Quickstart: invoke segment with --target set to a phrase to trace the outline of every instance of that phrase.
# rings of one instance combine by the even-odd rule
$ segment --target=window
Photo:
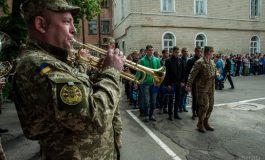
[[[109,34],[110,32],[110,21],[105,20],[107,21],[101,21],[101,25],[102,29],[101,27],[101,33],[104,34]]]
[[[126,50],[125,41],[122,41],[122,49],[123,53],[126,53]]]
[[[171,51],[172,49],[176,44],[175,37],[173,33],[165,33],[162,38],[163,39],[162,41],[163,45],[162,43],[162,48],[167,50]]]
[[[109,0],[103,0],[101,3],[101,7],[104,8],[108,8],[109,6]]]
[[[260,15],[260,0],[250,0],[250,4],[251,2],[250,7],[250,17],[253,18],[258,18]]]
[[[194,6],[195,10],[195,14],[198,15],[205,15],[206,13],[206,2],[207,4],[206,0],[195,0],[195,8]]]
[[[124,0],[121,0],[121,18],[122,20],[125,16],[124,9]]]
[[[97,21],[93,20],[91,21],[89,21],[88,24],[89,30],[89,34],[97,34]]]
[[[204,48],[204,47],[206,44],[206,36],[203,34],[198,34],[196,35],[195,44],[197,48],[198,46],[202,48]]]
[[[113,0],[113,5],[112,18],[113,16],[112,21],[112,25],[113,23],[116,28],[117,23],[116,25],[117,21],[116,18],[117,20],[117,15],[119,14],[116,14],[117,10],[116,6],[117,7],[115,0],[114,2]]]
[[[161,11],[166,12],[174,12],[175,10],[175,0],[161,0]]]
[[[250,54],[257,54],[259,51],[259,46],[260,46],[259,42],[259,38],[257,36],[253,36],[251,39],[250,46]]]

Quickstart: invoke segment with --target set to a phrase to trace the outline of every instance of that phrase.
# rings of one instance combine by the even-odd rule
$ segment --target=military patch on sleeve
[[[36,73],[40,73],[41,75],[45,75],[51,71],[51,69],[48,65],[47,63],[43,63],[36,69]]]
[[[67,104],[68,105],[76,105],[82,101],[82,97],[83,97],[81,89],[74,84],[69,82],[69,83],[64,85],[61,89],[60,93],[60,97],[63,103]]]

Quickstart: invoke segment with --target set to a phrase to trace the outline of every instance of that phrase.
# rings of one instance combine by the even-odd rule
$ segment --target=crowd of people
[[[29,139],[38,141],[41,146],[41,159],[104,159],[108,160],[119,159],[119,150],[121,146],[121,139],[122,127],[119,109],[119,102],[121,94],[120,82],[124,69],[125,60],[119,49],[115,48],[115,44],[109,44],[108,49],[103,61],[99,63],[100,68],[93,79],[86,74],[87,65],[80,57],[69,61],[69,54],[73,49],[73,42],[76,31],[73,21],[73,15],[78,14],[81,8],[69,4],[64,0],[47,1],[43,0],[29,0],[24,2],[21,8],[28,30],[28,36],[27,43],[20,53],[16,60],[12,84],[15,105],[24,135]],[[188,112],[186,107],[188,91],[192,93],[192,119],[198,118],[197,130],[203,133],[207,130],[214,131],[213,127],[208,123],[214,105],[214,83],[217,75],[233,80],[228,75],[238,74],[242,73],[246,74],[250,71],[256,74],[264,74],[264,55],[261,69],[259,58],[255,58],[250,68],[247,64],[251,64],[247,57],[239,59],[235,62],[231,60],[225,62],[229,67],[222,66],[225,64],[219,64],[219,56],[213,59],[214,47],[204,46],[202,57],[202,48],[196,47],[191,58],[187,48],[173,47],[172,51],[163,50],[161,55],[153,50],[153,45],[147,45],[145,49],[131,52],[127,59],[146,67],[153,69],[158,69],[163,65],[167,71],[162,84],[154,82],[152,76],[148,75],[143,78],[143,73],[125,67],[125,72],[131,73],[138,79],[144,78],[140,85],[124,79],[126,95],[135,108],[139,108],[140,114],[144,122],[156,121],[155,109],[158,108],[160,114],[167,114],[170,121],[176,119],[181,120],[180,112]],[[90,58],[86,51],[80,50],[79,55],[85,58]],[[0,159],[5,159],[3,151],[0,144]],[[257,60],[260,67],[254,66]],[[4,83],[0,81],[0,90]],[[227,79],[218,77],[220,81]],[[237,64],[240,60],[239,71]],[[217,64],[221,66],[217,69]],[[241,64],[242,68],[240,73]]]
[[[244,54],[230,55],[231,63],[232,61],[231,74],[233,76],[239,76],[258,75],[265,74],[265,54],[264,54],[258,53],[260,54]]]
[[[239,54],[235,55],[231,54],[230,56],[218,54],[215,54],[214,57],[218,71],[219,75],[216,80],[216,89],[218,90],[222,90],[224,86],[223,84],[226,79],[228,80],[231,86],[231,89],[234,89],[234,85],[232,79],[232,77],[239,76],[260,75],[265,74],[265,55],[263,54],[251,54],[249,57],[249,54]]]
[[[168,114],[168,118],[171,122],[175,119],[182,120],[178,113],[184,112],[188,112],[187,107],[187,87],[189,75],[196,61],[202,57],[202,48],[198,47],[194,48],[194,53],[188,53],[188,49],[184,47],[183,48],[173,47],[171,51],[165,50],[164,49],[160,55],[157,51],[153,51],[153,46],[149,45],[141,49],[138,53],[137,49],[127,56],[127,59],[153,69],[157,69],[161,66],[165,66],[167,72],[164,80],[160,86],[156,86],[152,81],[151,76],[147,77],[143,84],[138,85],[131,81],[124,80],[125,86],[125,90],[128,101],[136,108],[139,108],[141,118],[142,116],[144,122],[155,121],[154,110],[158,108],[158,114]],[[243,56],[239,54],[237,55],[229,55],[214,53],[210,57],[215,65],[215,90],[222,90],[224,87],[224,83],[227,79],[231,85],[230,90],[235,88],[232,78],[234,76],[254,74],[252,75],[265,74],[265,56],[261,54],[248,56],[248,55]],[[196,88],[201,84],[193,83],[191,87],[192,107],[191,106],[192,115],[192,119],[195,119],[199,114],[198,96],[196,93]],[[130,69],[125,70],[139,78],[140,73]]]
[[[161,55],[153,51],[153,47],[147,44],[146,49],[141,49],[139,53],[135,50],[131,54],[127,56],[127,59],[153,69],[157,69],[161,67],[161,66],[165,66],[166,70],[165,78],[161,85],[157,86],[153,83],[152,78],[148,75],[143,84],[138,85],[133,82],[127,81],[129,80],[124,80],[125,85],[125,89],[126,95],[130,103],[134,105],[135,109],[139,107],[140,115],[144,117],[144,122],[152,121],[156,121],[155,116],[153,116],[154,109],[157,108],[159,109],[159,114],[165,113],[169,115],[169,120],[177,119],[182,120],[178,113],[181,112],[188,112],[187,107],[187,92],[185,89],[188,77],[187,73],[191,70],[193,63],[201,57],[201,47],[195,47],[195,53],[193,57],[189,57],[188,48],[183,48],[173,47],[171,54],[168,50],[163,50]],[[127,69],[126,71],[136,75],[136,79],[140,77],[141,73],[130,69]],[[193,118],[197,117],[197,108],[193,104]],[[148,108],[143,106],[150,106],[149,113]],[[148,85],[148,88],[145,87]]]

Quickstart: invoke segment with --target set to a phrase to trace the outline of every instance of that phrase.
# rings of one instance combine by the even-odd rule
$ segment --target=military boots
[[[210,131],[214,131],[214,128],[210,126],[208,122],[208,118],[204,119],[204,125],[205,129]]]
[[[199,132],[204,133],[205,133],[204,125],[203,124],[203,120],[200,118],[199,118],[197,126]]]

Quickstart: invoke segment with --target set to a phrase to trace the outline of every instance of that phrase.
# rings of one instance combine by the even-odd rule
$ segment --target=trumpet
[[[166,72],[166,68],[163,66],[158,69],[152,69],[133,62],[126,59],[125,62],[125,66],[126,66],[134,70],[138,71],[142,73],[142,75],[141,79],[137,80],[134,75],[123,71],[121,73],[121,77],[128,80],[136,83],[139,84],[143,83],[145,79],[147,74],[151,76],[153,79],[155,85],[159,86],[163,81],[165,77]],[[107,51],[91,44],[85,44],[81,43],[74,39],[72,39],[72,43],[78,45],[80,49],[81,48],[87,49],[95,51],[104,56],[107,54]],[[83,61],[87,63],[93,68],[93,67],[96,68],[98,67],[100,62],[101,62],[100,58],[99,58],[95,56],[90,56],[89,58],[85,58],[81,56],[78,52],[76,56]]]

